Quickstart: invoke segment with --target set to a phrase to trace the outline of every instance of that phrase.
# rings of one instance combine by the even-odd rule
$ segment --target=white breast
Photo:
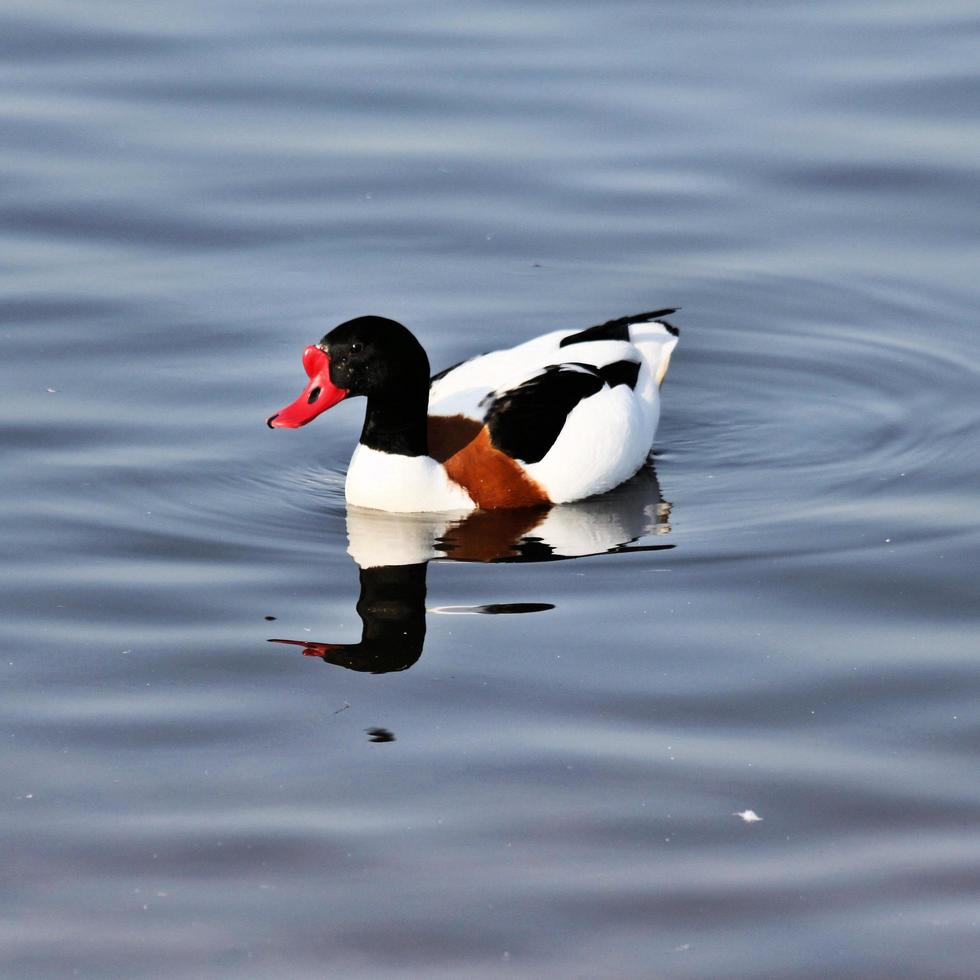
[[[462,488],[449,479],[443,467],[429,456],[410,457],[382,452],[359,443],[352,457],[346,478],[345,495],[348,502],[357,506],[405,513],[447,511],[470,511],[476,508],[474,502]]]

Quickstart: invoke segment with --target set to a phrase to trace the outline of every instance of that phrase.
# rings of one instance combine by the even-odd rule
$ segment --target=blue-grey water
[[[727,978],[973,978],[980,974],[980,645],[977,634],[980,245],[980,10],[962,1],[501,3],[8,0],[0,10],[0,387],[2,466],[0,765],[0,976],[99,980],[364,977]],[[310,644],[359,644],[359,569],[349,555],[342,481],[363,406],[345,403],[298,432],[269,432],[263,420],[302,388],[301,349],[340,321],[367,312],[398,318],[420,335],[436,370],[477,351],[660,306],[682,306],[653,470],[612,499],[563,515],[598,555],[563,561],[435,561],[401,584],[379,639],[314,658]],[[518,556],[545,558],[562,551],[531,531]],[[467,557],[467,530],[456,528],[455,558]]]

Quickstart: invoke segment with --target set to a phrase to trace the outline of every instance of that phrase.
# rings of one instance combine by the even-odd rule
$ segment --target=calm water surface
[[[7,2],[0,12],[0,336],[2,340],[2,741],[0,976],[15,978],[625,977],[634,978],[975,977],[980,969],[980,668],[977,656],[977,430],[980,415],[977,6],[967,3],[510,3]],[[300,390],[300,351],[341,319],[368,312],[402,319],[426,342],[434,367],[538,333],[670,304],[683,307],[653,468],[612,498],[561,510],[548,527],[461,525],[345,512],[341,483],[363,408],[345,404],[301,432],[269,432],[263,419]],[[446,558],[407,568],[397,548],[406,539],[429,541]],[[375,547],[387,571],[362,576],[347,547]]]

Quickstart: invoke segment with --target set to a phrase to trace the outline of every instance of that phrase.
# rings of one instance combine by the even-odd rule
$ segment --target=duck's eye
[[[361,351],[362,345],[358,342],[352,343],[350,348],[352,353],[357,353]]]

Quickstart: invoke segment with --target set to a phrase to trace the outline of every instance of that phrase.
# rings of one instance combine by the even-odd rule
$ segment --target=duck
[[[370,509],[405,513],[446,512],[551,507],[604,494],[630,479],[644,466],[652,447],[660,414],[660,392],[680,331],[665,318],[677,311],[673,308],[621,317],[580,330],[553,330],[512,347],[478,355],[432,375],[425,349],[405,325],[382,316],[362,316],[340,323],[302,354],[307,383],[299,397],[266,420],[269,428],[300,428],[343,400],[363,395],[367,400],[363,428],[345,478],[347,504]]]

